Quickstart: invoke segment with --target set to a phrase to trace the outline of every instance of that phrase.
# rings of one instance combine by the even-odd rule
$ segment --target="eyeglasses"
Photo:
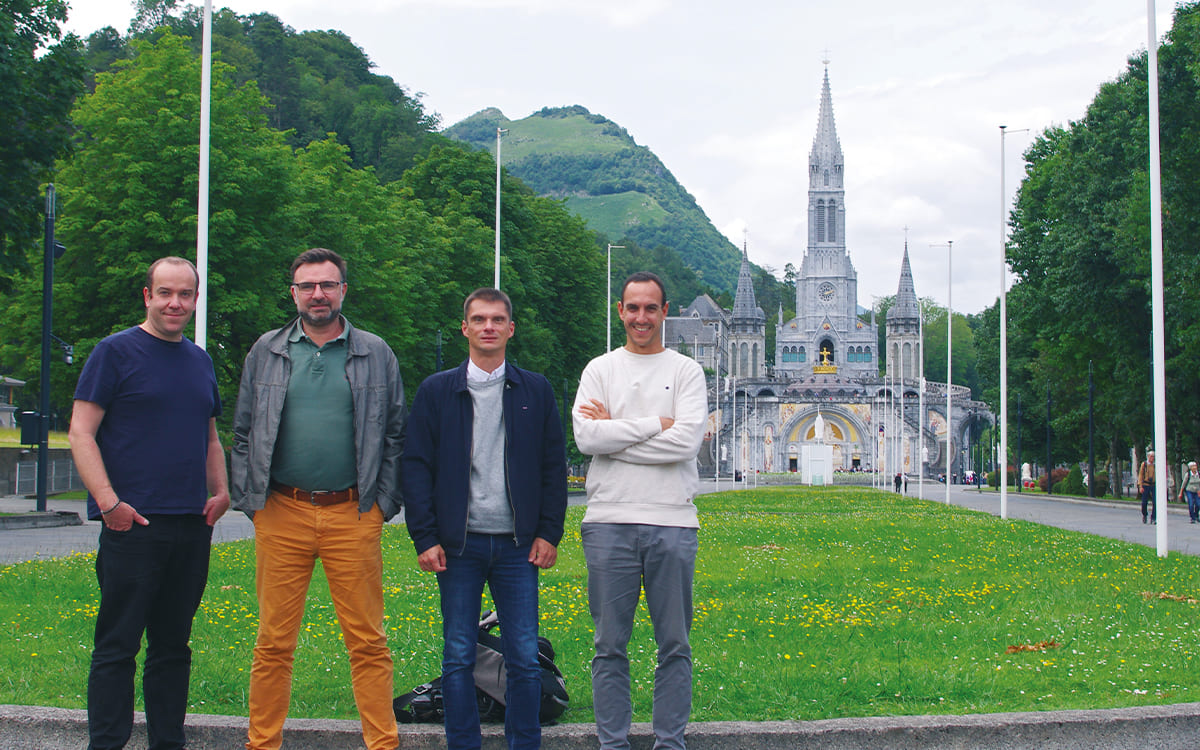
[[[315,290],[319,286],[322,291],[327,294],[331,294],[339,290],[342,286],[344,282],[336,281],[322,281],[320,282],[305,282],[293,283],[291,286],[298,290],[302,294],[307,295],[311,295]]]

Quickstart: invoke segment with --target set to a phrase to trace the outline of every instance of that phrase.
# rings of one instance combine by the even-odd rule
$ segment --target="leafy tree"
[[[73,35],[61,36],[60,25],[68,18],[65,0],[0,0],[0,173],[4,174],[0,184],[0,292],[11,288],[11,273],[27,267],[24,254],[40,234],[44,200],[40,184],[49,179],[55,159],[69,152],[71,130],[68,116],[76,96],[83,90],[84,68],[81,42]]]
[[[947,318],[945,308],[931,306],[925,308],[924,329],[924,367],[927,380],[939,381],[945,379],[947,355]],[[954,313],[951,331],[953,349],[951,353],[953,358],[951,371],[953,384],[974,388],[973,377],[975,373],[976,353],[973,333],[967,318],[959,313]]]
[[[143,274],[150,261],[166,255],[195,257],[200,75],[199,64],[182,38],[167,34],[154,44],[140,43],[136,58],[113,73],[98,75],[96,92],[81,101],[74,114],[82,145],[73,159],[61,167],[59,182],[64,203],[58,230],[69,250],[56,273],[56,327],[60,336],[75,343],[81,361],[99,338],[141,321]],[[232,402],[244,353],[258,335],[280,319],[278,288],[270,285],[294,255],[305,229],[293,209],[297,170],[282,134],[265,127],[263,98],[252,84],[234,88],[223,65],[213,66],[209,301],[212,353],[223,398]]]
[[[135,15],[131,21],[129,29],[131,33],[151,31],[167,23],[179,0],[136,0]]]
[[[508,349],[516,363],[545,373],[557,389],[565,379],[573,388],[586,361],[601,352],[605,261],[596,237],[558,201],[537,197],[521,182],[506,175],[502,181],[501,286],[513,299],[517,332]],[[412,313],[417,331],[430,353],[438,328],[452,334],[443,336],[446,365],[455,364],[465,356],[465,342],[456,330],[462,318],[461,302],[472,289],[493,284],[495,164],[489,154],[452,145],[435,147],[428,157],[407,171],[398,185],[400,197],[415,201],[451,230],[446,240],[422,253],[406,253],[406,262],[419,270],[420,288]]]
[[[272,127],[285,132],[288,144],[300,148],[335,133],[338,141],[348,147],[353,167],[374,166],[382,182],[391,182],[442,139],[435,133],[439,117],[425,112],[419,96],[411,96],[390,78],[373,72],[374,63],[344,34],[337,31],[311,31],[298,33],[267,12],[242,17],[225,8],[213,14],[213,56],[230,67],[231,80],[238,86],[254,80],[273,106],[267,109]],[[188,38],[194,54],[199,54],[202,31],[202,9],[173,0],[140,0],[128,39],[112,38],[115,32],[89,36],[88,59],[95,72],[106,72],[115,60],[132,56],[131,40],[153,41],[164,31]]]
[[[1089,365],[1096,375],[1096,427],[1113,469],[1132,445],[1143,451],[1151,436],[1150,284],[1146,58],[1144,52],[1130,59],[1126,73],[1102,87],[1082,120],[1045,131],[1028,149],[1026,174],[1012,218],[1013,233],[1007,259],[1019,279],[1010,295],[1010,388],[1042,394],[1049,388],[1054,405],[1052,426],[1058,460],[1077,458],[1086,437],[1086,389]],[[1175,22],[1160,49],[1163,216],[1169,423],[1179,445],[1192,452],[1200,445],[1200,376],[1193,364],[1200,355],[1200,305],[1193,290],[1200,280],[1194,239],[1200,228],[1200,148],[1196,147],[1200,129],[1200,88],[1195,73],[1200,61],[1200,5],[1194,2],[1176,8]]]

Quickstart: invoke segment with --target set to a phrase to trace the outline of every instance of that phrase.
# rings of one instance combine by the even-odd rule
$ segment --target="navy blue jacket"
[[[459,551],[465,546],[473,422],[473,402],[468,389],[465,360],[459,367],[428,376],[418,389],[409,418],[401,473],[407,527],[418,554],[438,544],[448,551]],[[516,542],[524,546],[539,537],[556,546],[562,538],[567,498],[565,442],[553,391],[546,377],[506,363],[503,402],[505,430],[505,481],[514,516]]]

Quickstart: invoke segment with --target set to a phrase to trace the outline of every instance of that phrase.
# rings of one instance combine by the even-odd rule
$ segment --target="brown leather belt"
[[[357,487],[351,487],[347,489],[338,491],[309,491],[274,482],[270,482],[270,489],[298,501],[308,503],[315,506],[330,506],[348,502],[357,502],[359,495]]]

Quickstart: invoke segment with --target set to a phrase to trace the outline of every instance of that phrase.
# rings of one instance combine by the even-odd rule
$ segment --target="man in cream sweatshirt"
[[[657,643],[653,712],[654,748],[682,750],[691,707],[692,663],[689,639],[698,524],[694,498],[698,490],[697,455],[703,439],[708,406],[704,373],[696,361],[663,347],[661,330],[668,306],[662,281],[652,273],[638,272],[624,282],[618,310],[626,331],[626,346],[593,359],[584,370],[573,409],[574,435],[580,451],[593,457],[587,476],[587,507],[582,526],[582,540],[588,571],[588,598],[595,629],[592,669],[594,711],[601,750],[627,750],[632,713],[628,646],[637,604],[643,588]]]

